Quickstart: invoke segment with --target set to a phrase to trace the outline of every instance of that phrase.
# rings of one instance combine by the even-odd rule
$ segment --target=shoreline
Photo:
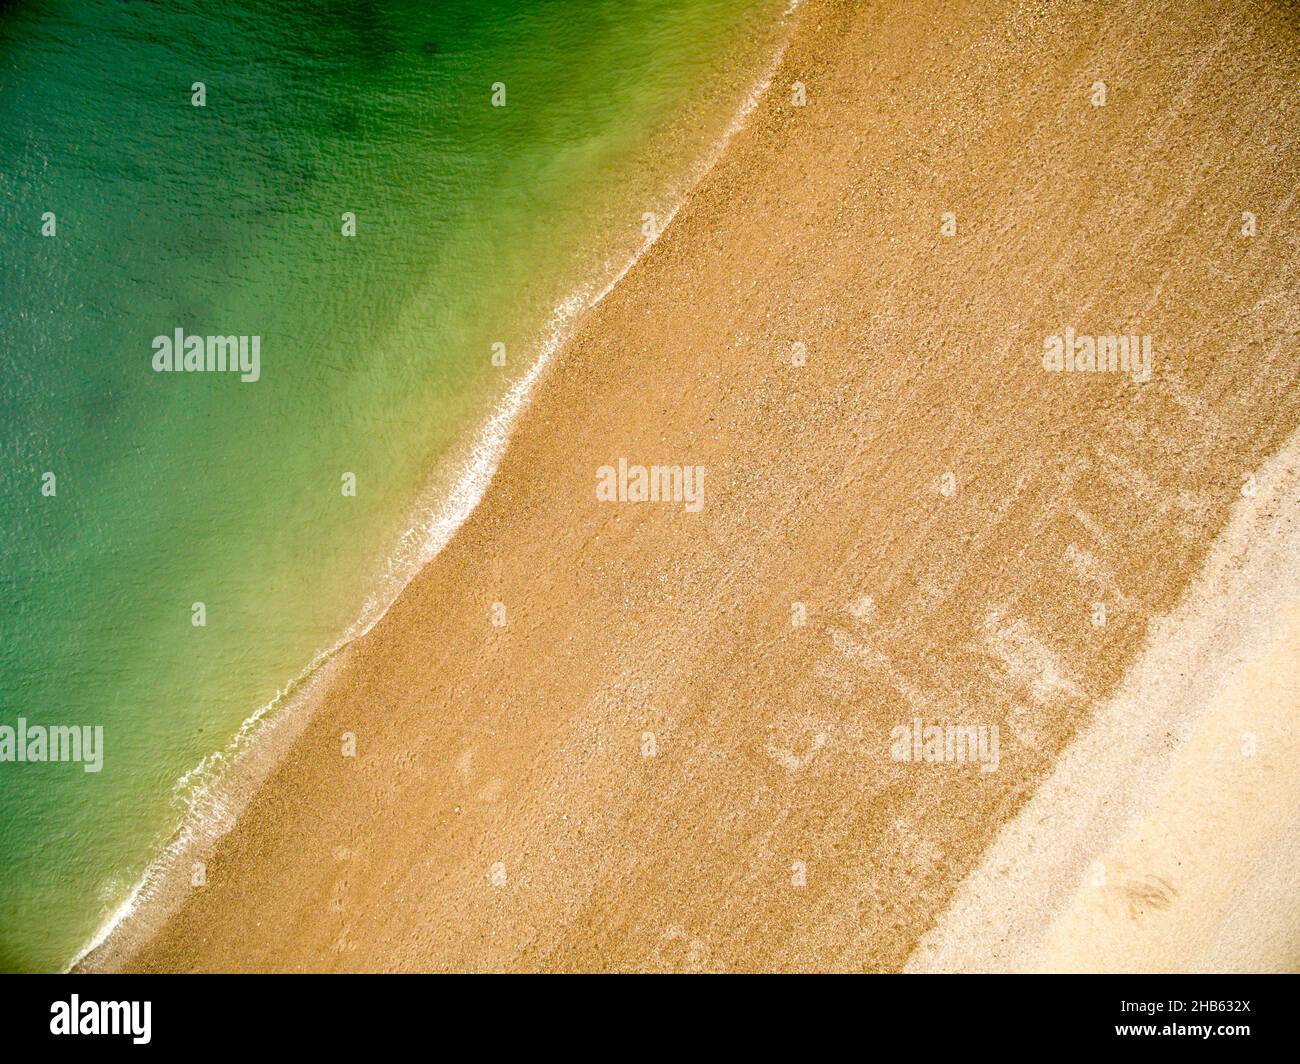
[[[654,234],[636,248],[603,287],[597,282],[577,288],[555,307],[530,366],[505,392],[460,452],[447,456],[440,467],[452,471],[444,478],[436,469],[411,516],[426,516],[407,531],[421,529],[419,547],[405,558],[397,579],[387,579],[377,599],[369,597],[358,619],[332,646],[321,652],[269,702],[252,712],[226,746],[203,760],[176,783],[179,789],[193,776],[200,776],[201,797],[190,802],[180,827],[116,909],[64,967],[63,972],[107,969],[161,927],[187,890],[183,865],[211,848],[236,825],[243,808],[311,718],[313,702],[332,681],[338,659],[379,624],[412,580],[440,553],[477,506],[490,485],[510,439],[513,425],[552,358],[561,351],[585,314],[604,300],[671,226],[676,214],[766,93],[785,52],[793,27],[786,25],[775,54],[751,86],[715,144],[677,182],[671,194],[676,199]],[[790,0],[778,20],[789,24],[803,0]],[[213,763],[221,767],[209,778],[204,778]],[[121,946],[113,940],[123,935],[131,941]]]
[[[1070,7],[1025,21],[1013,3],[965,3],[961,47],[932,32],[949,10],[937,2],[898,9],[808,0],[769,84],[803,83],[807,102],[767,93],[642,258],[585,314],[527,405],[478,505],[339,667],[312,718],[211,855],[207,883],[113,967],[145,971],[718,971],[901,970],[1124,679],[1153,631],[1192,587],[1229,524],[1241,479],[1280,452],[1300,421],[1294,380],[1286,206],[1294,195],[1296,119],[1284,105],[1300,61],[1295,33],[1274,10],[1235,12],[1224,23],[1135,6],[1115,15]],[[1156,337],[1150,381],[1041,373],[1042,339],[1070,324]],[[592,474],[618,458],[709,469],[702,510],[604,504],[592,495]],[[893,762],[890,730],[916,718],[1001,728],[998,769]],[[1242,200],[1273,221],[1252,243],[1234,243],[1218,220]],[[1269,115],[1249,156],[1233,154],[1245,112]],[[1096,69],[1114,71],[1112,103],[1097,111],[1085,91]],[[1068,156],[1095,160],[1086,180],[1055,162]],[[1136,192],[1127,181],[1133,170],[1161,176]],[[950,239],[938,227],[950,208],[961,225]]]

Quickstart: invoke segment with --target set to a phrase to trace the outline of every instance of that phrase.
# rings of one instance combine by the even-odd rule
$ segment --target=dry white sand
[[[1300,438],[1260,469],[1255,497],[1244,497],[1179,608],[1152,628],[1148,644],[1117,692],[1062,757],[1054,773],[1003,831],[907,964],[908,971],[1294,971],[1300,968],[1300,653]]]

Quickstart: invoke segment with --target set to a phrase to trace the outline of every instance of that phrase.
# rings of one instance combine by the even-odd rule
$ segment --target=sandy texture
[[[315,716],[207,862],[207,877],[155,936],[125,936],[89,961],[145,970],[899,970],[941,919],[964,881],[1138,660],[1152,625],[1183,600],[1246,482],[1300,425],[1295,198],[1300,182],[1300,31],[1294,11],[1269,3],[807,2],[770,92],[656,245],[593,312],[545,374],[480,507],[371,632],[345,650]],[[1043,371],[1044,337],[1064,332],[1152,336],[1153,379]],[[705,506],[598,502],[595,471],[623,456],[629,463],[706,466]],[[999,767],[892,760],[890,729],[913,720],[1000,727]],[[1294,957],[1294,923],[1278,954],[1244,959],[1211,935],[1178,964],[1272,966]],[[1221,915],[1218,932],[1232,937],[1253,921]],[[1257,216],[1256,236],[1241,235],[1244,210]],[[356,735],[357,756],[341,756],[343,734]],[[1295,556],[1276,578],[1298,585]],[[806,106],[792,106],[792,82],[806,86]],[[1179,842],[1213,849],[1214,835]],[[1091,794],[1114,787],[1096,772]]]
[[[1300,551],[1300,440],[1299,436],[1260,470],[1254,493],[1239,501],[1229,526],[1216,542],[1205,567],[1176,610],[1152,625],[1148,644],[1119,687],[1061,757],[1052,774],[998,837],[908,962],[908,971],[1300,971],[1300,728],[1300,600],[1294,575]]]

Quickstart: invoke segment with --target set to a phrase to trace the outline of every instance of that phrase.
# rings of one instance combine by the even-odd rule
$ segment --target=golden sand
[[[896,970],[954,924],[964,884],[1120,688],[1160,621],[1182,606],[1243,491],[1300,424],[1295,202],[1300,180],[1300,26],[1283,3],[807,2],[769,91],[654,247],[594,310],[544,375],[479,508],[370,633],[341,652],[310,719],[206,863],[206,885],[190,891],[156,934],[120,934],[86,963],[142,970]],[[1173,852],[1133,825],[1172,799],[1145,795],[1087,859],[1159,875],[1167,905],[1098,917],[1083,894],[1043,913],[1024,966],[1295,967],[1296,914],[1234,909],[1204,883],[1204,853],[1249,860],[1256,908],[1297,865],[1282,791],[1260,786],[1244,800],[1262,827],[1242,840],[1180,827]],[[705,506],[598,502],[596,470],[619,461],[707,468]],[[999,726],[999,767],[893,760],[891,729],[913,721]],[[1152,376],[1045,372],[1043,340],[1065,332],[1152,337]],[[1229,725],[1169,735],[1169,744],[1210,745],[1176,763],[1195,765],[1238,737],[1230,714],[1252,712],[1250,698],[1197,718]],[[1097,921],[1151,928],[1142,947],[1080,948],[1076,935]],[[1263,632],[1249,686],[1295,663],[1295,637]],[[1168,787],[1205,798],[1206,774],[1169,768]],[[1098,766],[1079,800],[1104,800],[1117,783]],[[996,927],[964,942],[992,967]],[[1275,576],[1300,600],[1295,554]],[[1039,858],[1053,861],[1054,829],[1038,833]]]
[[[1295,909],[1300,877],[1300,606],[1294,574],[1300,550],[1300,441],[1300,434],[1260,470],[1255,492],[1238,501],[1227,529],[1217,538],[1203,571],[1174,611],[1152,624],[1147,644],[1119,687],[1060,757],[1052,773],[988,849],[906,965],[909,971],[1294,971],[1300,963],[1300,920]]]

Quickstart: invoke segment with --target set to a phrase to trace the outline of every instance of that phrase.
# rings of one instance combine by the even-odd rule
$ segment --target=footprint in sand
[[[1169,908],[1178,895],[1177,890],[1164,878],[1151,874],[1142,877],[1125,881],[1120,889],[1126,902],[1130,918],[1136,920],[1152,911],[1159,911]]]
[[[703,940],[691,936],[678,925],[671,925],[663,932],[655,951],[656,968],[670,972],[685,972],[696,973],[704,971],[708,955],[708,946]]]
[[[348,896],[350,884],[348,878],[339,878],[333,885],[329,901],[329,908],[335,912],[342,912],[348,907],[349,901]],[[332,855],[335,861],[341,863],[349,863],[356,858],[357,852],[345,846],[341,846],[333,848]]]
[[[790,727],[783,723],[769,725],[770,733],[767,738],[766,755],[791,773],[800,772],[828,742],[828,730],[815,721],[807,721],[798,727]]]

